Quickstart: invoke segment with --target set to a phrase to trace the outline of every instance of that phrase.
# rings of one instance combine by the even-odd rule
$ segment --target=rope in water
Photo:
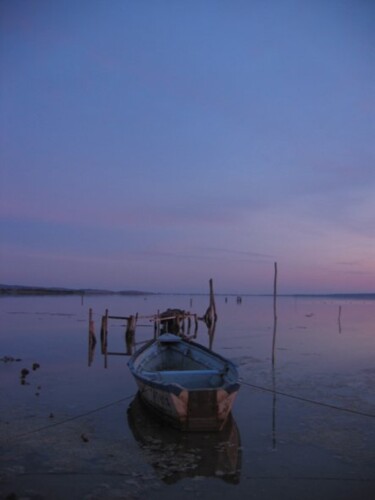
[[[372,418],[375,418],[375,414],[360,411],[327,403],[320,401],[314,400],[307,398],[280,391],[250,383],[245,381],[241,381],[241,384],[259,390],[282,396],[301,401],[341,411]]]
[[[296,400],[332,409],[366,417],[375,418],[375,414],[365,412],[331,404],[303,397],[266,387],[250,383],[242,380],[241,384],[251,388]],[[34,429],[8,438],[7,441],[10,441],[22,438],[32,434],[53,428],[84,417],[105,409],[128,400],[134,397],[134,394],[131,395],[101,406],[78,415]]]
[[[28,431],[8,438],[7,441],[10,441],[25,437],[29,435],[62,425],[67,423],[84,417],[105,409],[133,398],[136,394],[132,394],[132,395],[125,397],[107,404],[88,411],[87,412],[52,423],[39,428]]]

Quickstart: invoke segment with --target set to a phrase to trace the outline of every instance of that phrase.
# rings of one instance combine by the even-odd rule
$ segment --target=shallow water
[[[277,324],[275,329],[272,297],[243,297],[242,304],[237,304],[234,297],[217,297],[218,320],[213,341],[213,349],[236,362],[242,379],[242,385],[233,409],[233,419],[220,435],[187,435],[173,431],[144,410],[136,397],[136,385],[128,370],[126,356],[108,356],[106,369],[98,341],[92,364],[88,367],[88,310],[92,308],[98,338],[101,317],[107,307],[111,315],[127,316],[131,314],[150,315],[173,306],[203,314],[208,304],[207,296],[161,296],[135,297],[102,296],[81,298],[75,297],[9,297],[0,299],[1,345],[0,358],[7,356],[15,360],[0,362],[1,439],[0,494],[4,498],[12,492],[20,497],[58,499],[151,498],[190,498],[192,494],[206,500],[219,494],[233,498],[281,498],[375,499],[375,348],[375,301],[279,297],[277,304]],[[125,352],[124,321],[110,320],[108,351]],[[139,321],[135,342],[142,342],[152,336],[152,324],[145,318]],[[206,327],[200,322],[197,341],[207,346],[210,342]],[[22,383],[21,369],[29,370]]]

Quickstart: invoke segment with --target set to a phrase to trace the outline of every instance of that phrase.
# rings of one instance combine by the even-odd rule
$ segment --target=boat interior
[[[224,383],[224,376],[227,372],[225,365],[218,366],[216,360],[205,358],[201,361],[195,357],[196,353],[188,352],[174,345],[167,345],[161,347],[154,355],[149,357],[142,362],[142,371],[143,375],[152,380],[169,384],[174,383],[190,389],[200,389],[205,388],[209,389],[221,387]]]
[[[177,383],[184,387],[191,389],[214,388],[221,387],[223,384],[223,376],[218,370],[187,370],[185,371],[163,371],[159,372],[161,381],[167,383]]]

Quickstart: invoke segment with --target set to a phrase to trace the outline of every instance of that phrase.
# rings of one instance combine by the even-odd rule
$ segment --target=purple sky
[[[272,293],[273,261],[279,262],[279,292],[375,292],[375,57],[375,3],[369,0],[243,1],[59,0],[2,0],[0,4],[0,228],[1,234],[0,283],[181,292],[208,291],[208,279],[212,276],[217,293]]]

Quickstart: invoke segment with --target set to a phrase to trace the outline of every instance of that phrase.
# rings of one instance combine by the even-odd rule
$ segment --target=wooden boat
[[[217,431],[223,428],[230,412],[239,387],[237,368],[232,362],[202,346],[196,343],[184,340],[174,334],[166,333],[146,344],[132,356],[128,364],[131,372],[135,378],[139,389],[141,398],[164,418],[174,426],[183,430],[192,431]]]

